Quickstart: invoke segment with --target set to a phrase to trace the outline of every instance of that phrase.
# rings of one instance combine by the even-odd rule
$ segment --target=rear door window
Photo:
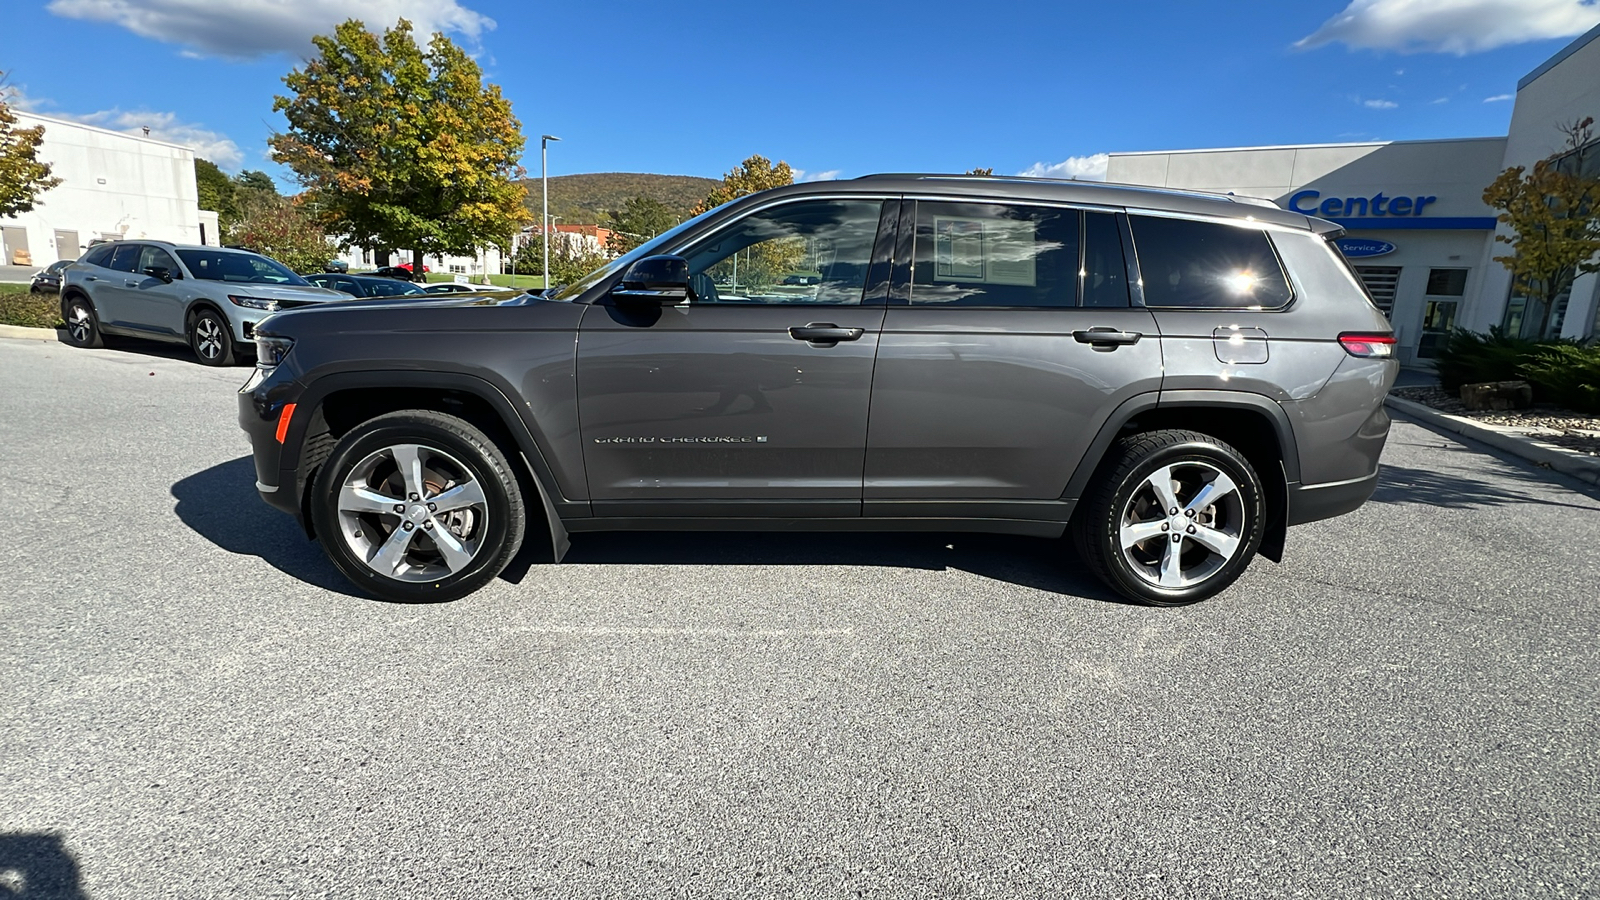
[[[1293,294],[1266,232],[1258,227],[1163,217],[1130,215],[1146,306],[1151,307],[1218,309],[1278,309],[1288,304]]]
[[[138,263],[142,253],[143,245],[131,243],[118,243],[107,267],[116,271],[131,273],[138,271]]]
[[[1028,308],[1077,306],[1080,267],[1079,238],[1080,210],[1007,204],[918,201],[910,301],[913,306]]]

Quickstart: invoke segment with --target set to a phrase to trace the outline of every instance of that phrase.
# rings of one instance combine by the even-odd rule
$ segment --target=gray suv
[[[65,269],[60,297],[68,342],[79,347],[100,347],[104,335],[122,335],[189,344],[202,364],[232,365],[238,352],[253,352],[254,325],[275,311],[309,304],[349,300],[346,294],[313,286],[277,261],[252,252],[209,246],[177,245],[161,241],[133,240],[98,244]]]
[[[253,442],[258,491],[269,504],[295,516],[351,581],[376,597],[406,601],[459,598],[496,577],[530,535],[546,558],[561,559],[571,532],[614,530],[969,530],[1061,539],[1070,532],[1080,563],[1122,596],[1161,606],[1195,602],[1229,586],[1257,554],[1280,560],[1289,526],[1352,511],[1372,494],[1389,423],[1382,401],[1396,374],[1391,329],[1333,244],[1337,225],[1243,198],[1027,179],[891,175],[787,187],[741,198],[683,224],[572,284],[547,293],[308,308],[277,314],[257,326],[258,371],[240,392],[240,423]]]

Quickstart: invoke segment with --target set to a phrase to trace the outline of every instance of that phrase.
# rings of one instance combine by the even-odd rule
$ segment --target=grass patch
[[[515,275],[515,285],[518,289],[535,288],[542,288],[544,284],[543,276],[525,275]],[[508,274],[491,273],[488,277],[492,285],[504,287],[512,286],[512,276]],[[429,272],[426,276],[429,283],[452,282],[455,276],[449,273]],[[473,282],[476,283],[478,276],[473,276]]]
[[[49,293],[31,294],[27,286],[9,285],[0,285],[0,324],[29,327],[52,328],[59,327],[63,324],[60,314],[60,299],[58,295]]]

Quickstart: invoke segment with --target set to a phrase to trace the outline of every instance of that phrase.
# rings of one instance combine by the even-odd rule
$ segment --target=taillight
[[[1396,341],[1394,334],[1370,333],[1344,333],[1339,335],[1338,341],[1348,354],[1361,358],[1393,358]]]

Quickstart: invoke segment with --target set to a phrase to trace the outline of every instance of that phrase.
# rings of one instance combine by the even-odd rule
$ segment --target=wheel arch
[[[544,514],[550,549],[556,562],[563,557],[570,543],[555,504],[554,482],[536,441],[505,394],[491,383],[470,374],[442,372],[364,371],[333,374],[317,380],[296,400],[297,411],[284,438],[279,470],[293,473],[304,525],[310,535],[313,521],[308,508],[310,490],[317,468],[327,459],[338,440],[353,427],[376,416],[406,409],[429,409],[453,415],[478,427],[510,457],[524,495],[537,495]]]
[[[1268,515],[1259,553],[1276,562],[1281,561],[1286,541],[1289,487],[1299,482],[1298,450],[1289,417],[1278,403],[1262,395],[1235,391],[1190,390],[1140,394],[1117,407],[1096,435],[1062,495],[1066,499],[1081,498],[1095,475],[1110,461],[1106,457],[1117,438],[1133,432],[1173,429],[1196,431],[1216,437],[1235,447],[1252,464],[1263,484]]]

